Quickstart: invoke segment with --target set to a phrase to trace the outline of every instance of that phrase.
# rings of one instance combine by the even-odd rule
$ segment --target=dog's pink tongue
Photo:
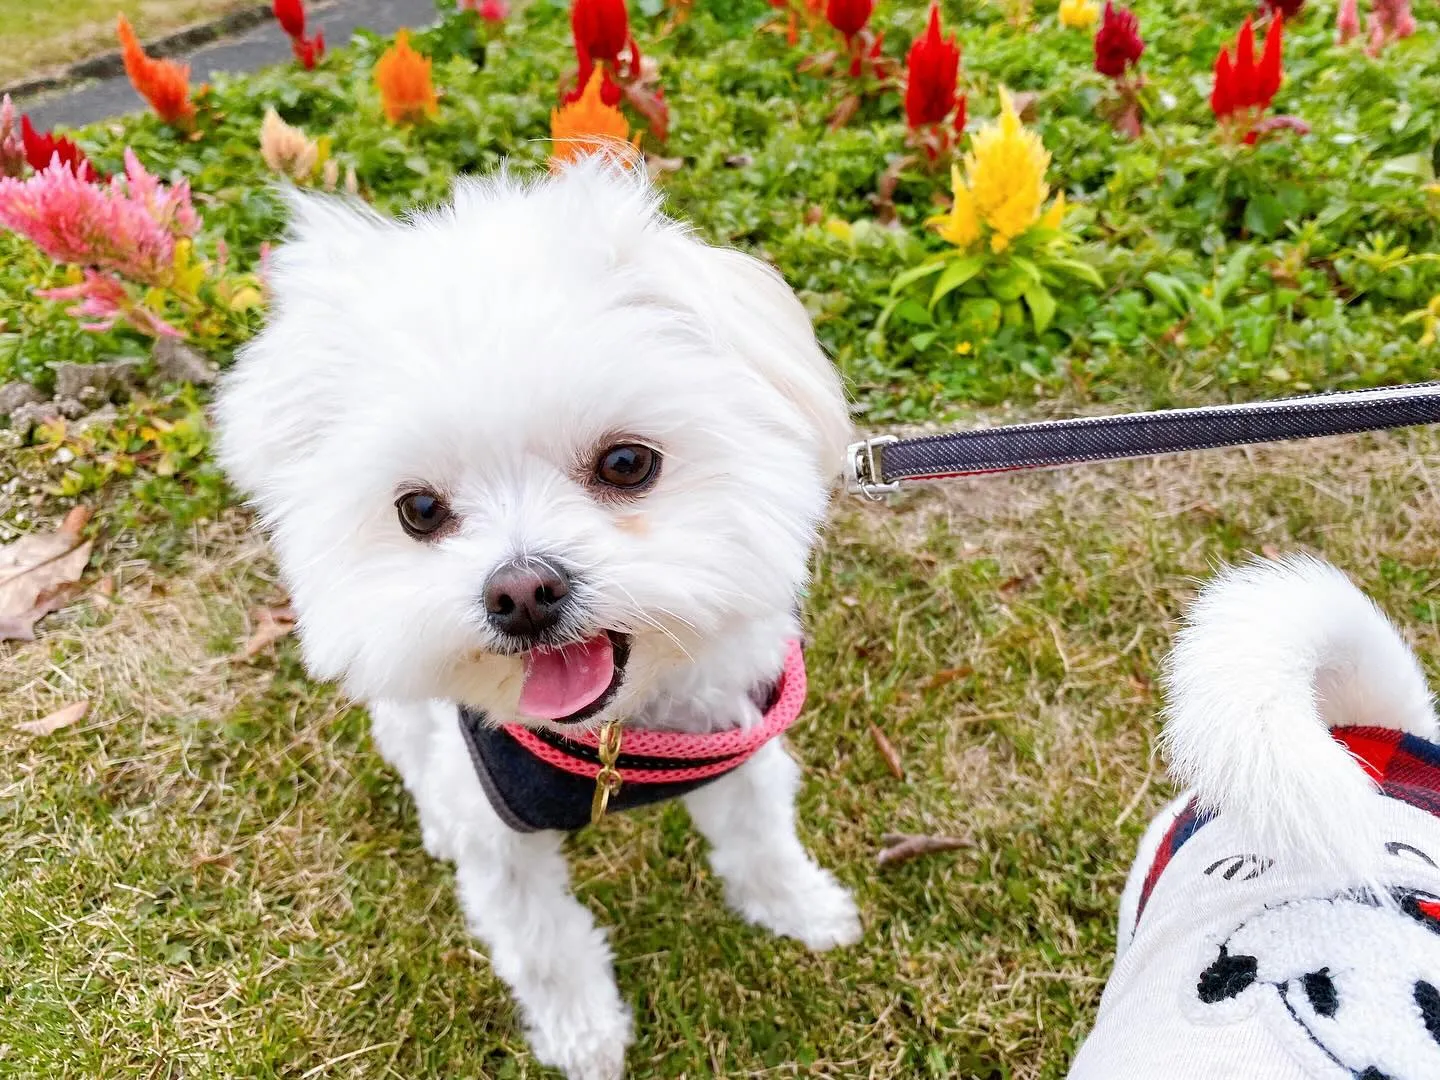
[[[584,642],[553,650],[535,650],[527,655],[525,677],[518,705],[519,711],[529,717],[542,720],[557,720],[570,716],[596,701],[610,685],[614,674],[613,648],[609,637],[603,633]]]

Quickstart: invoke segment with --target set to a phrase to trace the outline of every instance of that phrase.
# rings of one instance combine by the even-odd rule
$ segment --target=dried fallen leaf
[[[901,780],[905,779],[905,772],[899,753],[883,731],[876,724],[870,723],[869,728],[871,736],[876,746],[893,776]]]
[[[35,736],[47,735],[78,722],[87,714],[90,702],[83,700],[63,707],[41,719],[19,723],[15,726],[20,730]]]
[[[44,616],[63,607],[75,590],[74,586],[88,563],[93,542],[82,539],[81,533],[90,516],[89,508],[78,506],[70,511],[55,532],[29,534],[0,550],[0,640],[34,640],[34,626]]]
[[[954,681],[969,677],[973,672],[973,668],[969,665],[962,665],[941,670],[935,673],[921,685],[921,690],[928,691],[938,689]]]
[[[114,575],[106,574],[100,578],[90,596],[92,604],[98,608],[106,608],[112,604],[116,589]]]
[[[1270,543],[1262,544],[1261,553],[1264,558],[1271,560],[1277,560],[1281,558],[1283,554],[1278,547]]]
[[[997,587],[997,591],[1004,595],[1010,595],[1029,584],[1034,579],[1033,575],[1027,573],[1013,576],[1002,581]]]
[[[251,611],[253,630],[243,649],[236,655],[234,659],[250,660],[279,640],[291,633],[295,626],[296,614],[290,606],[256,608]]]
[[[651,155],[647,155],[645,159],[647,174],[651,180],[657,179],[662,175],[679,171],[685,165],[685,159],[681,157],[663,157]]]
[[[915,835],[898,833],[887,833],[882,836],[882,843],[886,845],[877,855],[877,865],[882,867],[898,864],[928,854],[955,850],[970,846],[971,841],[960,837]]]
[[[837,131],[846,126],[859,110],[861,100],[858,94],[850,94],[845,97],[834,110],[828,121],[828,126],[831,131]]]
[[[1035,106],[1039,95],[1033,92],[1017,92],[1012,97],[1012,106],[1023,123],[1033,123],[1036,118]]]

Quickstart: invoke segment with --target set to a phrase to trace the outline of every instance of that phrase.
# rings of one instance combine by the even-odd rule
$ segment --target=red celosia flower
[[[1297,15],[1304,4],[1304,0],[1266,0],[1266,5],[1270,10],[1286,19],[1290,19]]]
[[[1246,110],[1260,111],[1269,106],[1281,84],[1283,74],[1281,60],[1283,20],[1277,17],[1272,22],[1267,34],[1259,64],[1255,62],[1252,20],[1247,16],[1236,43],[1233,63],[1227,49],[1222,48],[1216,59],[1214,85],[1210,101],[1213,112],[1217,119],[1225,121]]]
[[[607,106],[618,106],[622,97],[622,90],[611,77],[609,69],[602,67],[601,72],[602,78],[600,90],[601,101]],[[562,104],[568,105],[579,101],[583,94],[584,86],[579,86],[562,96]],[[582,69],[587,86],[595,69],[592,63],[588,69]]]
[[[614,64],[618,63],[619,55],[631,41],[625,0],[575,0],[571,15],[573,37],[582,72],[581,79],[582,87],[587,78],[591,62],[604,61]]]
[[[274,0],[272,10],[283,31],[292,39],[304,36],[306,19],[303,0]]]
[[[1117,79],[1123,76],[1127,68],[1137,63],[1145,47],[1138,30],[1138,21],[1133,12],[1125,8],[1116,9],[1111,0],[1107,0],[1102,23],[1094,39],[1094,66],[1096,71],[1109,77]]]
[[[319,32],[312,38],[296,37],[292,39],[292,50],[298,62],[307,70],[313,70],[324,54],[325,46],[323,32]]]
[[[875,0],[826,0],[825,14],[827,21],[849,41],[864,28],[873,11]]]
[[[273,12],[282,29],[291,40],[292,51],[298,62],[307,70],[312,70],[324,55],[325,47],[323,32],[319,32],[312,39],[305,36],[306,16],[303,0],[273,0]]]
[[[956,104],[956,89],[960,59],[960,49],[955,37],[942,38],[938,5],[932,5],[927,31],[913,43],[907,57],[907,79],[904,105],[908,124],[913,128],[940,123]]]
[[[117,33],[121,44],[125,70],[135,90],[147,100],[161,119],[175,127],[188,128],[195,117],[195,107],[190,100],[188,83],[189,67],[168,60],[152,58],[144,52],[127,19],[122,13],[117,20]]]
[[[50,132],[43,134],[36,132],[27,114],[21,118],[21,134],[26,161],[35,172],[43,171],[51,165],[53,157],[58,154],[61,164],[69,166],[80,180],[95,181],[100,177],[83,152],[73,141]]]

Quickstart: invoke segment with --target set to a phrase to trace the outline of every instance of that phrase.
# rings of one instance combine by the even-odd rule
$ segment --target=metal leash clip
[[[595,777],[595,788],[591,810],[591,824],[598,824],[605,814],[610,798],[618,793],[622,784],[622,777],[616,765],[620,752],[622,730],[620,720],[606,721],[598,733],[598,754],[601,766]]]
[[[874,436],[861,442],[851,443],[847,448],[844,470],[847,491],[853,494],[860,494],[873,501],[878,501],[882,495],[901,490],[898,482],[883,483],[881,467],[875,449],[899,442],[897,436]]]

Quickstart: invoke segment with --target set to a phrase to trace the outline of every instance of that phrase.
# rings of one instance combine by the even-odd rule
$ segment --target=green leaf
[[[1037,283],[1030,286],[1023,294],[1025,302],[1030,311],[1037,334],[1043,334],[1052,322],[1057,306],[1055,298],[1044,286]]]
[[[1005,303],[1018,301],[1024,290],[1031,283],[1024,271],[1016,266],[1011,265],[994,270],[987,278],[987,285],[991,294],[997,299]]]
[[[896,307],[894,313],[897,318],[903,322],[927,326],[934,326],[935,324],[930,311],[913,298],[905,298]]]
[[[966,299],[959,309],[956,325],[963,339],[974,341],[985,340],[999,330],[1002,313],[1001,305],[996,301],[987,297]]]
[[[1104,282],[1098,270],[1092,265],[1079,259],[1063,258],[1056,258],[1047,261],[1047,269],[1052,270],[1089,283],[1098,288],[1104,288]]]
[[[1011,255],[1011,263],[1029,278],[1032,283],[1039,284],[1042,279],[1041,272],[1034,262],[1027,258],[1017,255]]]
[[[1194,309],[1211,328],[1217,331],[1223,329],[1226,322],[1222,306],[1213,298],[1199,293],[1191,293],[1190,298]]]
[[[1233,291],[1246,281],[1249,271],[1249,260],[1255,248],[1251,245],[1242,245],[1228,259],[1218,279],[1214,291],[1214,299],[1219,304],[1223,304]]]
[[[1176,315],[1183,316],[1190,312],[1191,304],[1190,291],[1182,281],[1170,275],[1152,271],[1144,276],[1143,281],[1154,296],[1172,309]]]
[[[983,269],[986,261],[984,255],[973,255],[952,260],[937,282],[928,305],[932,311],[935,307],[946,295],[970,281]]]
[[[892,296],[896,295],[910,285],[938,271],[945,265],[944,261],[936,260],[913,267],[897,275],[891,284],[890,291]]]
[[[1268,239],[1277,235],[1284,226],[1287,215],[1284,205],[1275,196],[1263,194],[1251,198],[1247,203],[1243,219],[1245,228],[1252,233]]]

